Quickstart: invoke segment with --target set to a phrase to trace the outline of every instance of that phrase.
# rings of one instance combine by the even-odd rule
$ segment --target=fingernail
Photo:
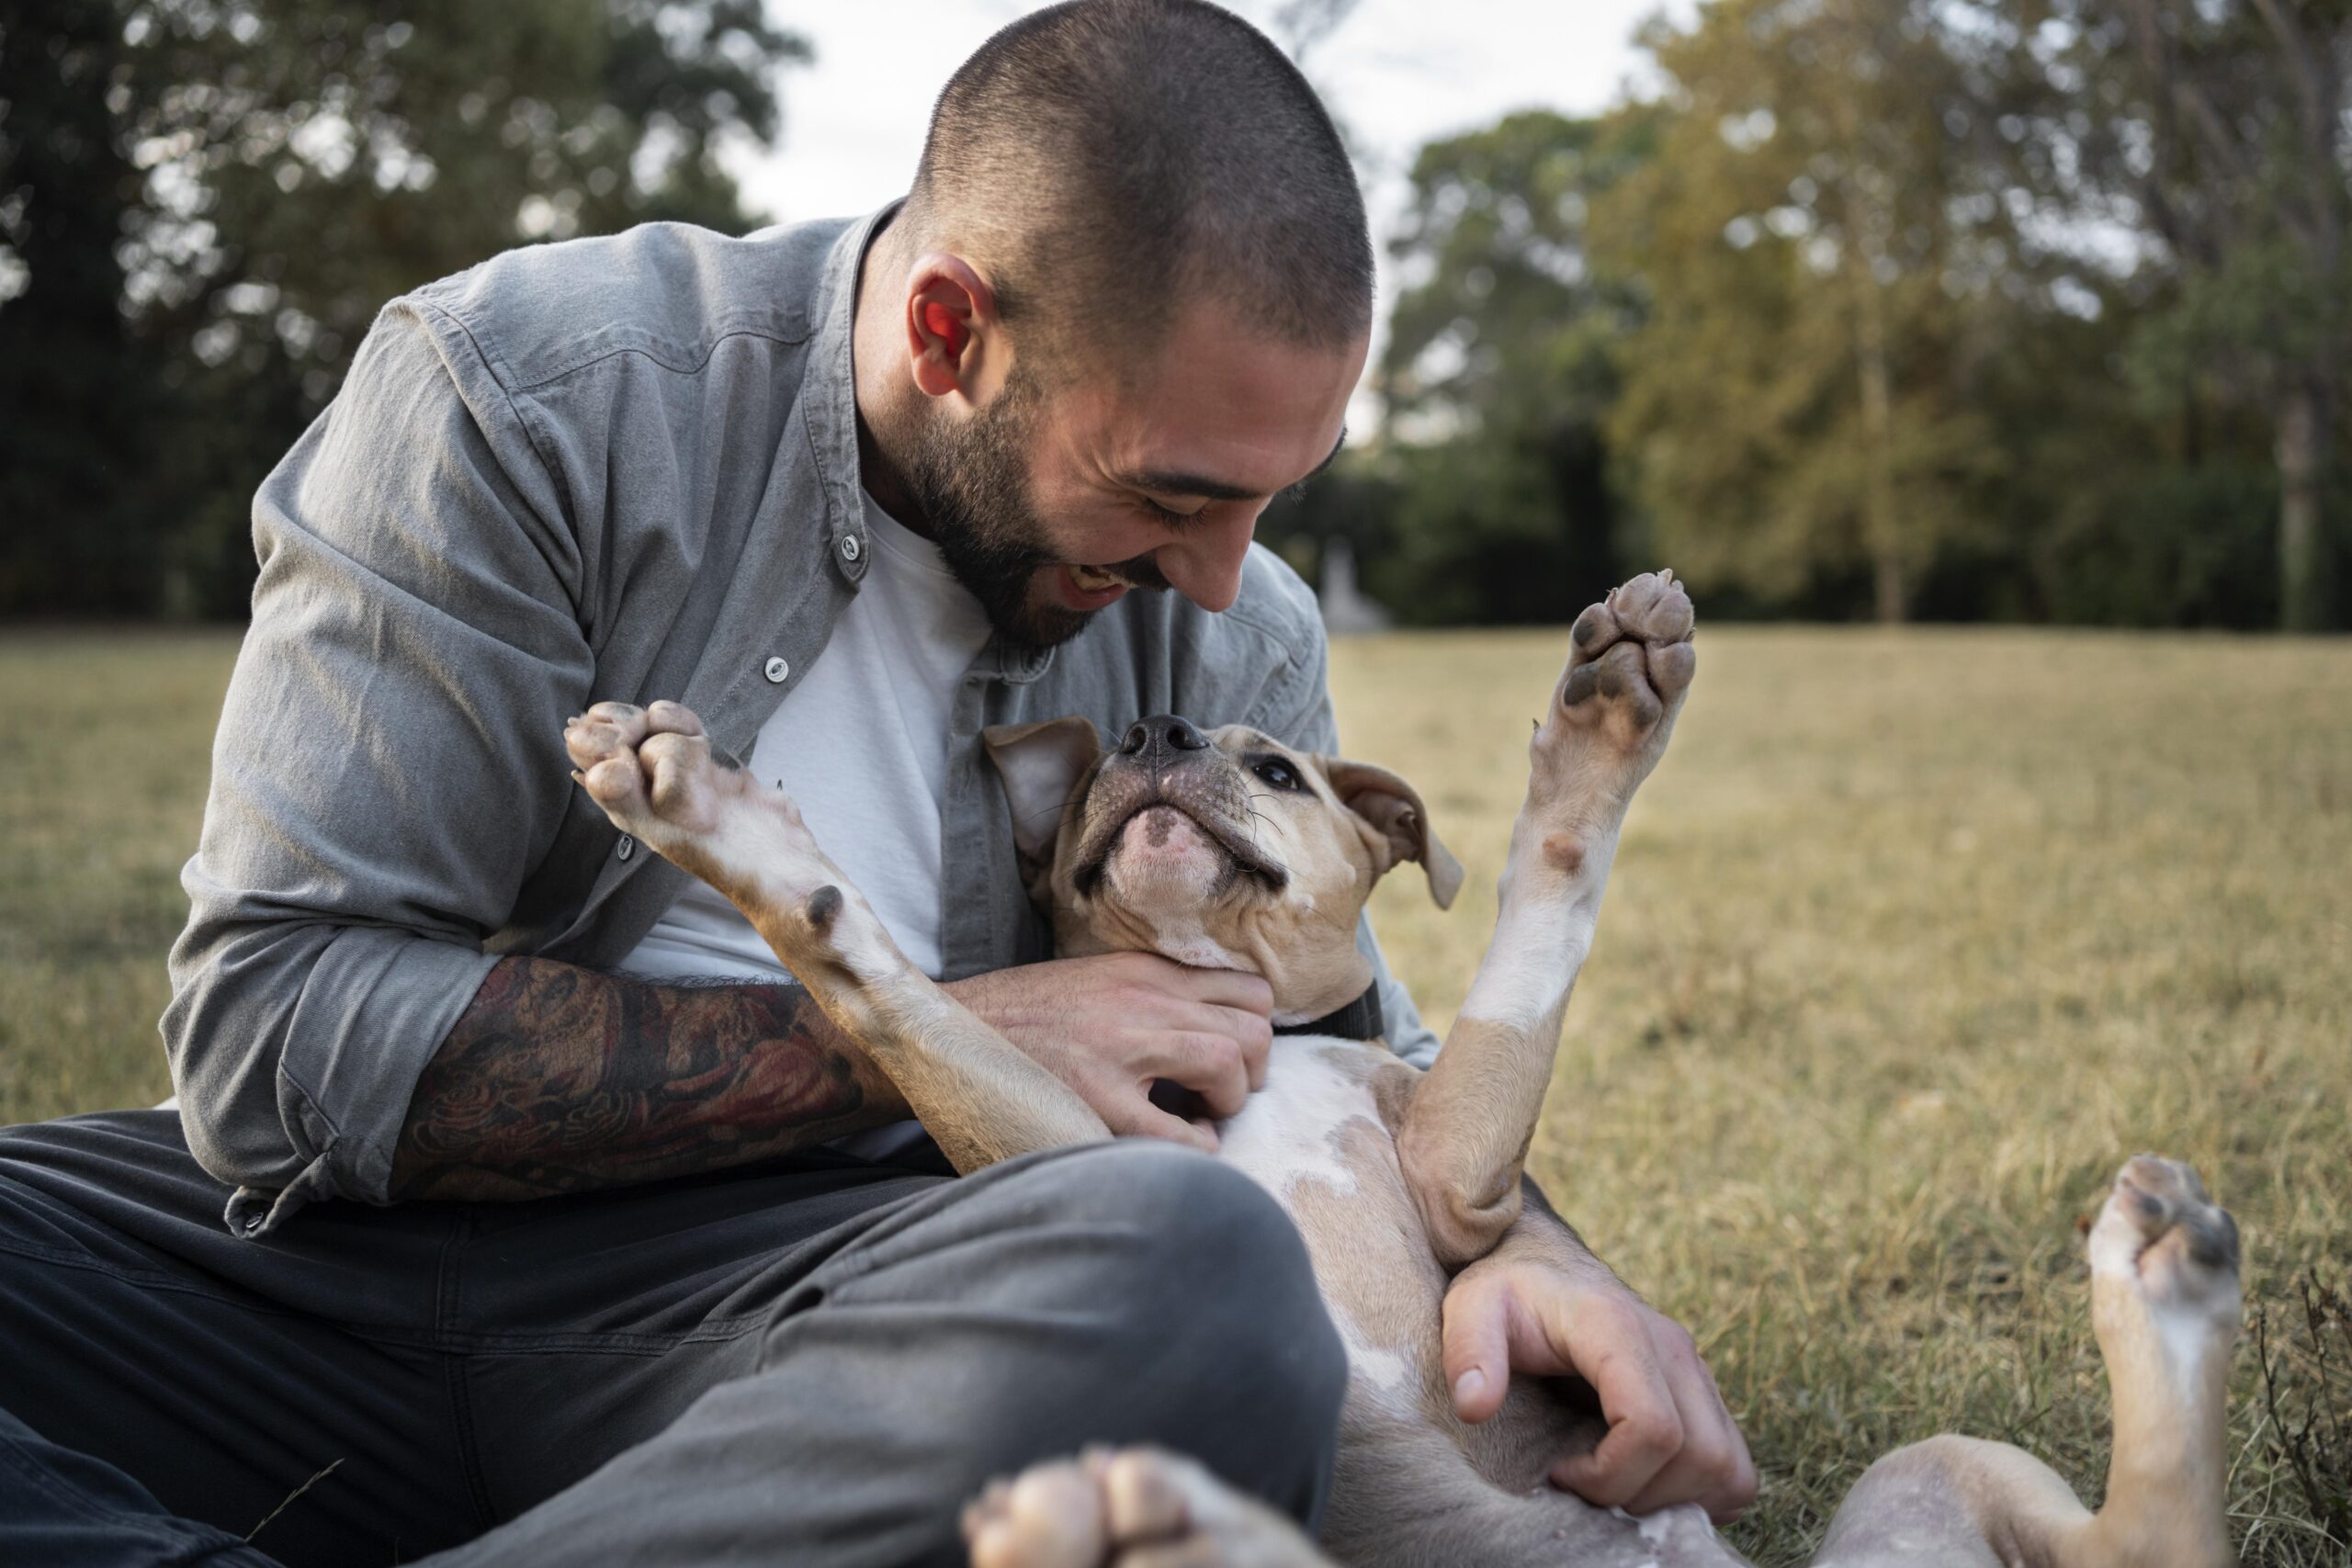
[[[1456,1381],[1453,1386],[1453,1396],[1458,1406],[1475,1399],[1483,1389],[1485,1379],[1482,1371],[1474,1368],[1463,1373]]]

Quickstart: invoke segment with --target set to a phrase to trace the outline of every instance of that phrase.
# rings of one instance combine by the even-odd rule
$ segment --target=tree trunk
[[[1881,287],[1867,258],[1849,269],[1855,278],[1858,323],[1857,365],[1864,449],[1863,534],[1872,561],[1875,618],[1883,624],[1900,624],[1906,619],[1907,595],[1900,542],[1897,493],[1893,467],[1893,399]]]
[[[2278,402],[2276,420],[2276,453],[2281,485],[2279,547],[2282,629],[2290,632],[2320,632],[2333,625],[2333,552],[2325,508],[2334,411],[2325,383],[2316,376],[2290,375]]]

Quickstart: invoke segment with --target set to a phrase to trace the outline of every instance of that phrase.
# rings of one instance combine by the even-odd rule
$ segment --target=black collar
[[[1321,1018],[1295,1024],[1275,1025],[1272,1031],[1275,1035],[1317,1034],[1363,1041],[1376,1040],[1385,1036],[1385,1019],[1376,981],[1355,999]]]

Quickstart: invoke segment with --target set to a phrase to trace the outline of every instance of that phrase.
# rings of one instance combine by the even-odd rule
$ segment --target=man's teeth
[[[1074,565],[1069,568],[1074,581],[1080,589],[1089,592],[1098,592],[1125,584],[1124,579],[1113,573],[1091,566]]]

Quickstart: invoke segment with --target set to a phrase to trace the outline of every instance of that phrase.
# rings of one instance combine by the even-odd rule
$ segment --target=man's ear
[[[1023,862],[1023,874],[1049,865],[1065,811],[1078,781],[1098,761],[1102,750],[1099,735],[1091,721],[1081,715],[1024,725],[990,727],[982,732],[982,744],[1001,777],[1012,812],[1015,844]]]
[[[910,372],[919,390],[933,399],[960,393],[967,401],[981,401],[988,388],[1000,381],[1007,366],[989,364],[991,349],[998,349],[999,320],[992,287],[960,254],[928,252],[915,262],[906,283],[905,321]]]
[[[1376,869],[1382,874],[1405,859],[1418,861],[1423,866],[1432,898],[1441,909],[1451,908],[1465,876],[1463,868],[1430,829],[1427,810],[1417,792],[1396,774],[1374,765],[1338,759],[1325,759],[1325,773],[1339,800],[1370,828],[1376,841],[1385,845],[1388,859]]]

